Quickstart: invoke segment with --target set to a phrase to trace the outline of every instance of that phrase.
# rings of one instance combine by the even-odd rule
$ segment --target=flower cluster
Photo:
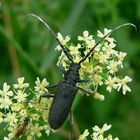
[[[74,62],[77,63],[85,56],[86,56],[89,51],[94,48],[93,52],[91,54],[81,65],[80,74],[81,79],[87,79],[90,81],[86,84],[79,84],[80,86],[84,86],[92,92],[95,98],[100,100],[104,100],[104,95],[100,94],[98,91],[98,87],[104,85],[106,85],[106,90],[110,92],[114,89],[118,91],[122,90],[122,93],[125,95],[127,91],[131,93],[131,89],[128,87],[127,83],[132,81],[132,80],[129,76],[119,77],[118,74],[119,70],[123,68],[123,61],[126,55],[126,53],[115,50],[116,44],[116,43],[115,39],[108,36],[95,47],[95,49],[94,47],[96,44],[96,40],[95,40],[93,35],[89,35],[89,31],[84,31],[82,36],[78,36],[78,44],[76,45],[70,42],[70,37],[68,36],[67,35],[64,39],[60,33],[58,34],[58,38],[60,41],[64,46],[73,59]],[[57,65],[60,66],[64,67],[66,71],[69,67],[70,63],[60,47],[61,46],[57,46],[56,50],[61,51],[61,55],[58,59],[58,61]],[[97,31],[97,36],[101,39],[112,30],[105,29],[104,28],[104,34],[99,31]]]
[[[78,140],[88,140],[86,139],[90,137],[90,139],[95,140],[119,140],[119,138],[118,137],[114,138],[113,139],[111,134],[109,134],[109,135],[105,137],[104,134],[104,132],[110,129],[111,127],[111,125],[104,124],[102,128],[99,128],[97,125],[92,128],[93,132],[90,134],[87,128],[86,130],[85,130],[83,134],[80,135]]]
[[[4,140],[10,140],[19,135],[19,137],[22,137],[22,135],[16,133],[22,133],[22,129],[24,129],[25,126],[27,130],[23,133],[28,137],[32,138],[39,137],[42,135],[42,131],[44,131],[48,136],[51,130],[48,124],[48,108],[50,107],[51,103],[51,99],[44,98],[39,102],[38,103],[40,95],[47,93],[47,86],[49,83],[44,78],[41,82],[39,78],[35,81],[35,84],[34,91],[30,90],[29,83],[24,83],[24,79],[23,77],[18,79],[18,83],[14,84],[12,88],[6,83],[3,84],[3,88],[0,92],[0,110],[1,108],[0,115],[0,123],[7,123],[6,128],[9,133],[7,137],[4,137]],[[29,124],[25,125],[24,122],[25,118],[29,118]]]

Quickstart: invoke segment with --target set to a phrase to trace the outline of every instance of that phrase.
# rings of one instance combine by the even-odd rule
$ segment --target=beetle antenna
[[[112,30],[103,37],[96,43],[94,47],[90,49],[90,50],[79,62],[79,64],[85,61],[93,51],[100,43],[106,39],[106,37],[107,37],[113,33],[115,31],[125,26],[133,26],[137,32],[137,29],[135,25],[131,23],[124,23],[126,24],[122,24],[118,26]]]
[[[45,26],[50,32],[54,37],[62,49],[68,59],[73,63],[73,61],[71,57],[68,53],[64,46],[60,41],[57,36],[47,23],[40,17],[34,14],[29,14],[25,16],[32,16],[36,18],[45,25]]]

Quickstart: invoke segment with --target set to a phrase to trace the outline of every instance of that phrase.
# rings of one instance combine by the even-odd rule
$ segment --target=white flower
[[[21,116],[27,116],[27,112],[26,109],[22,109],[22,111],[21,109],[19,113],[20,115]]]
[[[67,66],[67,62],[66,62],[68,59],[64,53],[63,50],[62,52],[58,59],[57,66],[61,66],[66,70],[68,69],[66,68]]]
[[[97,37],[98,35],[101,39],[102,38],[107,34],[112,31],[110,29],[109,31],[106,27],[104,30],[104,33],[101,33],[98,29],[97,34],[98,32]]]
[[[40,124],[36,123],[33,127],[32,125],[32,129],[31,134],[34,135],[38,135],[36,136],[41,137],[42,135],[40,131],[42,130],[42,127],[38,125]]]
[[[119,138],[118,137],[114,138],[112,138],[112,135],[110,135],[105,139],[108,140],[119,140]]]
[[[107,67],[107,68],[111,74],[113,74],[117,72],[118,70],[118,66],[121,64],[119,63],[121,62],[117,61],[111,60],[113,61],[110,61],[108,66]]]
[[[116,54],[117,54],[118,51],[117,51],[113,49],[117,46],[116,45],[114,42],[112,43],[105,42],[103,48],[102,46],[102,50],[105,51],[103,52],[110,56]]]
[[[117,79],[118,78],[114,77],[112,78],[109,74],[108,78],[105,83],[107,85],[107,89],[110,93],[112,91],[112,87],[114,89],[117,89],[117,83],[116,85]]]
[[[77,55],[73,57],[75,59],[73,60],[76,64],[77,63],[80,61],[80,57]]]
[[[37,113],[32,115],[32,120],[34,120],[38,121],[40,117]]]
[[[86,129],[83,134],[80,135],[78,139],[79,140],[87,140],[87,135],[88,137],[89,133],[88,129]]]
[[[55,50],[60,51],[62,50],[61,46],[59,45],[57,45],[55,49]]]
[[[93,134],[91,136],[92,139],[95,140],[106,140],[106,138],[104,138],[104,132],[110,129],[111,127],[111,125],[108,125],[105,123],[102,128],[100,128],[96,125],[92,128],[93,130]]]
[[[103,133],[111,128],[111,125],[108,125],[105,123],[102,128],[99,128],[97,125],[92,128],[94,132],[98,133],[99,134],[103,134]]]
[[[91,79],[93,82],[93,84],[98,85],[102,85],[103,83],[102,79],[104,79],[98,74],[94,74]]]
[[[9,139],[12,140],[15,138],[15,134],[17,130],[17,125],[15,123],[13,126],[9,126],[7,130],[11,132],[8,134]]]
[[[121,61],[122,62],[127,54],[128,53],[120,52],[117,54],[117,56],[120,62]]]
[[[14,96],[14,100],[15,99],[19,102],[23,102],[27,99],[26,98],[28,95],[21,90],[19,90],[15,93],[17,94]]]
[[[7,115],[5,119],[3,120],[8,123],[10,124],[8,125],[12,125],[18,121],[16,117],[16,113],[7,113]]]
[[[79,44],[76,46],[72,46],[72,44],[69,48],[71,56],[72,55],[78,55],[79,54],[79,50],[77,49],[81,48],[81,45]]]
[[[97,125],[91,129],[93,129],[93,134],[92,132],[91,138],[94,140],[119,140],[117,137],[113,139],[112,136],[113,135],[109,135],[106,137],[104,137],[104,132],[110,129],[111,127],[111,125],[108,125],[105,123],[102,128],[99,128]]]
[[[117,85],[118,89],[118,92],[122,87],[123,94],[125,95],[127,91],[131,92],[131,89],[126,85],[127,83],[132,81],[132,79],[128,76],[126,76],[122,79],[120,79]]]
[[[93,132],[91,136],[92,139],[94,140],[98,140],[98,135],[100,135],[96,132]]]
[[[35,82],[36,86],[35,87],[35,91],[40,93],[41,94],[43,94],[48,91],[47,88],[47,87],[49,84],[45,78],[41,81],[40,80],[37,76],[37,80]],[[39,95],[39,96],[40,96],[41,95]]]
[[[6,97],[2,98],[0,98],[0,108],[5,109],[9,109],[10,105],[11,107],[12,101],[7,95]]]
[[[11,88],[9,87],[11,86],[7,85],[7,83],[4,83],[3,86],[3,90],[0,90],[0,95],[4,97],[7,96],[13,96],[13,92],[8,90]]]
[[[109,31],[106,27],[104,30],[104,33],[101,33],[98,29],[97,34],[97,36],[101,38],[102,38],[110,32],[112,31],[110,29]],[[108,36],[104,39],[111,43],[113,43],[115,41],[114,38],[111,38]]]
[[[20,77],[22,78],[18,78],[18,84],[15,84],[13,85],[15,89],[20,89],[27,88],[29,85],[29,83],[24,83],[24,77]]]
[[[47,135],[48,137],[51,131],[51,129],[49,125],[44,125],[43,127],[45,131],[45,132]]]
[[[87,45],[86,47],[89,49],[90,49],[94,47],[96,43],[95,44],[95,40],[88,40],[86,41]]]
[[[99,63],[104,64],[108,62],[109,56],[103,52],[100,52],[95,54],[97,55],[95,56],[97,60],[98,58],[99,62]]]
[[[123,64],[122,63],[124,59],[127,54],[128,53],[118,52],[120,53],[116,53],[116,57],[117,57],[119,62],[121,66],[121,68],[123,68]]]
[[[96,92],[94,96],[94,98],[102,101],[105,99],[104,95],[100,94],[101,93]]]
[[[93,39],[92,35],[91,34],[90,36],[88,31],[84,31],[83,34],[83,36],[78,36],[78,40],[81,41],[85,41],[86,42]]]
[[[12,103],[11,109],[13,109],[11,110],[17,112],[20,111],[23,107],[24,109],[24,105],[19,103]]]
[[[94,72],[92,73],[102,73],[103,69],[103,67],[98,65],[97,66],[93,68],[93,70]]]
[[[70,38],[69,36],[66,36],[64,39],[61,33],[59,33],[58,32],[57,37],[61,43],[62,45],[66,45],[67,42],[69,42]]]
[[[95,69],[94,69],[92,65],[91,66],[89,62],[86,62],[81,65],[82,70],[81,68],[81,73],[86,72],[90,73],[90,74],[94,72]],[[91,75],[91,77],[92,77],[92,76]]]
[[[4,137],[4,140],[10,140],[10,138],[6,137]]]

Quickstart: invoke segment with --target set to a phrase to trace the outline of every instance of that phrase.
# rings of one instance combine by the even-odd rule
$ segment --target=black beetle
[[[79,82],[87,82],[87,80],[82,80],[81,81],[79,72],[80,68],[80,64],[86,60],[91,54],[95,48],[96,47],[103,41],[104,41],[106,37],[110,35],[111,33],[120,28],[125,26],[130,25],[135,27],[136,26],[131,23],[126,23],[119,26],[118,26],[105,35],[105,36],[98,41],[94,47],[90,49],[88,53],[78,62],[80,63],[74,63],[70,55],[59,40],[55,33],[53,31],[46,22],[44,22],[39,16],[32,14],[28,14],[35,17],[41,21],[48,29],[50,32],[55,38],[59,44],[65,54],[70,62],[71,62],[69,69],[66,71],[63,69],[64,76],[64,80],[59,82],[57,85],[53,85],[48,87],[49,88],[56,87],[57,89],[56,93],[55,95],[47,94],[40,97],[40,99],[43,97],[54,97],[50,109],[49,114],[49,118],[48,120],[51,128],[55,130],[61,127],[67,118],[70,112],[72,105],[73,102],[77,92],[78,92],[78,89],[89,94],[93,94],[88,91],[77,86],[75,85]]]

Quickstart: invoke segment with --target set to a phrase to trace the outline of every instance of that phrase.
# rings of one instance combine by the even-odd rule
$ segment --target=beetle
[[[19,137],[25,132],[26,128],[28,125],[30,121],[30,118],[29,117],[25,117],[23,124],[20,125],[16,132],[15,137],[19,138],[17,137]]]
[[[81,80],[79,70],[80,72],[80,66],[86,59],[90,57],[91,54],[98,45],[108,37],[111,33],[120,28],[126,26],[130,25],[136,28],[134,24],[130,23],[126,23],[119,26],[118,26],[105,35],[96,43],[94,47],[90,49],[88,53],[77,63],[76,63],[73,61],[71,56],[67,51],[60,41],[57,36],[47,23],[44,21],[38,16],[33,14],[28,14],[36,18],[43,23],[54,37],[60,46],[66,56],[70,62],[70,66],[68,70],[66,72],[63,67],[62,70],[63,68],[64,79],[57,84],[56,85],[48,86],[48,88],[52,88],[56,87],[57,88],[56,93],[55,95],[47,94],[41,96],[39,100],[43,97],[48,97],[46,98],[53,97],[53,100],[50,108],[49,113],[48,121],[51,128],[55,130],[61,127],[67,118],[71,110],[72,105],[78,90],[80,90],[89,94],[93,94],[92,93],[80,87],[79,87],[75,85],[79,82],[86,82],[89,80]]]

